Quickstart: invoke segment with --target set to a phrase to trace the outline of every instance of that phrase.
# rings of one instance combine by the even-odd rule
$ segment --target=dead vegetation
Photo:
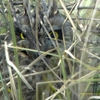
[[[95,100],[100,99],[99,95],[100,93],[99,79],[99,75],[100,45],[99,47],[100,41],[100,29],[99,15],[100,8],[99,10],[100,5],[99,0],[76,0],[78,1],[72,0],[35,0],[37,1],[31,0],[14,0],[16,1],[8,0],[1,0],[0,3],[0,62],[0,100],[86,100],[93,99]]]

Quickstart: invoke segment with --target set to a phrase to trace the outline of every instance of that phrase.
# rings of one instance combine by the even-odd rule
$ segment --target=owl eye
[[[24,38],[22,31],[20,34],[21,39],[25,39],[25,36]]]
[[[55,31],[53,35],[53,32],[50,32],[50,36],[54,39],[58,39],[58,33],[56,32]]]

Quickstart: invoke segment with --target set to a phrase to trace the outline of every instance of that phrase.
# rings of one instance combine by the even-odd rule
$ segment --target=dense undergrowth
[[[99,20],[100,14],[99,15],[100,0],[35,0],[13,0],[15,1],[9,0],[0,0],[0,59],[0,100],[89,100],[91,99],[96,100],[100,100],[100,89],[99,80],[100,76],[99,72],[100,66],[99,60],[100,60],[100,19]]]

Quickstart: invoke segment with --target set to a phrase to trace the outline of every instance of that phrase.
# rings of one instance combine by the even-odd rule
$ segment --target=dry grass
[[[91,100],[89,99],[99,100],[100,98],[99,93],[100,95],[99,77],[100,79],[99,71],[100,67],[99,63],[100,57],[100,47],[99,45],[100,41],[99,14],[99,10],[100,5],[99,0],[76,0],[78,1],[70,0],[58,0],[58,3],[47,0],[45,1],[49,1],[49,7],[46,6],[44,0],[38,1],[40,0],[32,1],[22,0],[23,4],[21,2],[17,5],[18,1],[11,1],[13,0],[5,1],[1,0],[0,3],[0,22],[1,20],[0,27],[0,33],[1,33],[0,37],[1,41],[0,50],[0,70],[1,68],[0,75],[0,100]],[[55,33],[56,30],[62,29],[59,33]],[[25,13],[23,16],[22,14],[25,9]],[[43,7],[40,6],[42,2]],[[5,32],[7,35],[3,36]]]

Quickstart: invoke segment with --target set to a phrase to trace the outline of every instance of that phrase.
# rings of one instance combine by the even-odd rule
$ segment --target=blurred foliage
[[[31,85],[33,86],[34,90],[29,90],[22,82],[22,88],[19,79],[18,81],[20,85],[18,91],[20,91],[21,95],[19,98],[25,98],[25,97],[29,98],[24,100],[30,100],[30,98],[33,100],[44,100],[50,96],[56,93],[55,98],[59,99],[63,98],[65,100],[68,96],[70,100],[80,100],[81,97],[83,99],[81,100],[85,100],[90,96],[84,97],[86,96],[82,96],[79,98],[76,97],[80,95],[79,93],[84,92],[88,92],[88,90],[94,93],[100,93],[100,86],[99,82],[94,80],[100,78],[99,72],[96,72],[96,68],[100,69],[99,67],[100,63],[100,21],[100,4],[96,5],[97,0],[62,0],[69,14],[69,16],[72,20],[73,21],[69,20],[68,15],[61,5],[60,0],[58,0],[57,4],[58,6],[58,10],[60,13],[58,16],[61,14],[59,20],[55,21],[57,19],[56,12],[50,12],[51,16],[50,17],[51,19],[55,17],[55,19],[51,22],[58,25],[60,24],[60,28],[62,28],[62,23],[64,22],[58,23],[61,19],[66,18],[67,18],[66,23],[68,20],[66,31],[69,34],[62,36],[62,37],[68,41],[63,40],[59,40],[54,39],[55,35],[56,34],[53,34],[53,38],[50,39],[47,34],[43,34],[44,30],[43,29],[41,33],[37,32],[39,33],[39,38],[38,40],[40,48],[39,52],[36,48],[36,52],[32,46],[37,46],[37,42],[36,37],[31,37],[33,36],[32,29],[31,25],[26,26],[21,23],[22,20],[20,21],[21,25],[14,29],[13,27],[12,19],[14,20],[12,11],[11,10],[12,15],[10,19],[9,16],[7,4],[10,5],[7,0],[0,0],[0,34],[8,33],[9,37],[10,41],[12,36],[13,41],[18,40],[16,44],[23,47],[22,49],[16,48],[14,50],[18,50],[18,54],[19,62],[21,66],[24,66],[24,68],[19,68],[19,72],[20,71],[24,70],[26,66],[30,65],[32,61],[33,62],[36,62],[30,67],[29,67],[24,75],[25,75],[29,76],[26,78]],[[25,10],[22,4],[19,5],[15,5],[16,16],[18,16],[20,20],[23,16],[24,10]],[[34,16],[36,20],[36,13],[34,15],[33,12],[38,12],[37,11],[38,6],[35,4],[37,4],[35,0],[31,0],[30,4],[31,4],[32,17]],[[6,91],[5,85],[3,82],[2,76],[0,74],[2,85],[4,88],[3,94],[11,97],[11,90],[8,86],[8,91]],[[53,42],[57,45],[55,49],[56,49],[56,52],[52,52],[48,53],[46,52],[51,49],[52,45],[51,42]],[[14,55],[13,50],[9,51],[11,51],[10,56],[13,63],[15,59],[15,53]],[[42,57],[38,58],[40,56],[39,53],[43,55],[46,55],[45,57],[47,62],[43,62],[43,61]],[[1,71],[2,74],[8,72],[5,72],[7,65],[3,65],[3,71]],[[1,52],[0,57],[0,62],[2,62],[2,54],[5,52]],[[30,38],[24,37],[24,35],[28,36],[32,38],[32,42],[29,41]],[[75,36],[73,38],[71,34],[72,32],[71,27]],[[76,34],[78,34],[81,38],[81,42],[78,38]],[[21,3],[21,0],[17,0],[13,2],[15,3],[20,1]],[[76,29],[72,26],[72,21],[74,24],[76,28]],[[63,51],[68,49],[70,52],[71,53]],[[73,46],[72,50],[70,50],[69,49],[70,46]],[[52,11],[56,9],[56,7],[57,6],[53,7]],[[68,81],[72,79],[78,79],[74,81],[74,80],[70,81]],[[46,66],[48,66],[47,64],[53,65],[48,67]],[[24,22],[27,23],[27,21],[25,18]],[[41,15],[41,19],[43,19],[43,15]],[[36,27],[36,22],[34,25],[35,29]],[[42,28],[44,26],[38,25]],[[4,57],[4,62],[7,62],[6,61]],[[93,15],[95,11],[95,15],[93,17]],[[16,35],[16,40],[15,38],[14,34]],[[5,76],[4,78],[9,75],[4,75]],[[25,9],[28,14],[27,10],[29,9]],[[42,8],[39,13],[43,10]],[[48,13],[50,9],[48,8]],[[9,35],[10,32],[13,33]],[[25,33],[25,32],[29,34],[27,35]],[[64,53],[66,53],[67,54],[65,56]],[[45,27],[48,28],[48,25]],[[26,27],[21,27],[21,26],[25,26]],[[47,31],[48,31],[49,34],[49,28]],[[85,82],[85,81],[89,81],[90,82]],[[17,26],[15,23],[13,24]],[[49,40],[45,40],[49,38]],[[66,49],[63,47],[67,47]],[[73,59],[74,57],[75,55],[75,59]],[[60,92],[60,88],[62,89]],[[38,8],[41,9],[42,7]],[[39,19],[37,22],[40,21]],[[15,31],[18,30],[19,28],[19,31]],[[51,26],[53,26],[52,23]],[[34,61],[37,60],[37,62]],[[61,33],[57,34],[58,35]],[[71,39],[74,38],[73,40]],[[48,54],[47,56],[46,53]],[[15,72],[14,75],[15,77]],[[90,80],[87,79],[92,79]]]

